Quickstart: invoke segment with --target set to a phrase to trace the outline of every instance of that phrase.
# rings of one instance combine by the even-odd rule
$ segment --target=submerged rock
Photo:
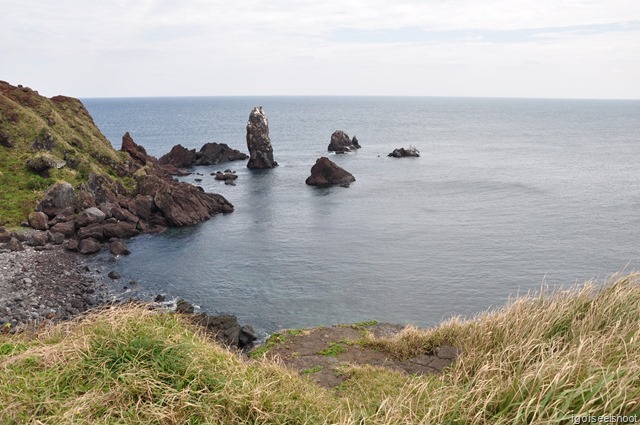
[[[249,159],[247,167],[254,169],[263,169],[274,168],[278,165],[273,156],[273,151],[269,136],[268,120],[261,106],[254,108],[250,114],[246,129],[247,131],[246,139],[249,152]]]
[[[311,169],[311,175],[306,180],[306,184],[310,185],[319,186],[341,185],[347,188],[350,183],[355,181],[355,177],[353,175],[337,165],[326,157],[320,157],[316,162]]]

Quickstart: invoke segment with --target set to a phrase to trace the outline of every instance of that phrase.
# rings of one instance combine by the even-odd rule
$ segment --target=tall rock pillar
[[[273,168],[279,166],[273,157],[273,151],[269,136],[268,120],[261,106],[257,106],[251,111],[247,125],[247,132],[246,139],[250,157],[247,166],[248,168],[259,169]]]

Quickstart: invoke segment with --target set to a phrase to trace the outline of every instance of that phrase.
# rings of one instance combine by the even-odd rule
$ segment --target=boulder
[[[36,247],[37,246],[45,246],[49,241],[49,237],[47,232],[38,230],[33,231],[25,233],[25,243],[30,246]]]
[[[148,156],[146,150],[141,146],[135,143],[129,133],[130,132],[126,132],[122,138],[121,151],[126,152],[130,155],[132,159],[142,165],[146,165]]]
[[[17,238],[13,237],[7,242],[7,246],[6,246],[9,250],[13,252],[24,251],[25,249],[22,244]]]
[[[48,216],[44,213],[40,211],[34,212],[29,215],[28,220],[29,224],[33,229],[40,230],[48,230],[49,226],[49,220]]]
[[[62,244],[64,241],[65,237],[62,233],[54,232],[49,232],[48,237],[49,237],[49,241],[51,244],[58,245]]]
[[[129,238],[135,236],[139,234],[135,224],[127,222],[117,222],[115,223],[107,223],[102,225],[103,230],[105,239],[116,238],[122,239],[123,238]]]
[[[52,168],[56,167],[56,162],[54,158],[48,155],[39,155],[34,157],[27,160],[26,165],[31,169],[36,172],[41,173],[46,171]]]
[[[129,205],[129,210],[135,215],[145,220],[149,220],[153,212],[157,210],[153,202],[153,198],[151,196],[138,194],[133,201]]]
[[[9,242],[12,238],[13,237],[11,233],[7,231],[6,230],[5,228],[1,227],[0,228],[0,243],[5,243]]]
[[[194,312],[194,306],[186,301],[182,299],[179,299],[176,303],[176,312],[182,314],[193,314]]]
[[[0,131],[0,146],[3,146],[7,148],[12,148],[15,146],[14,145],[10,137],[7,133],[3,132]]]
[[[87,239],[82,239],[79,243],[78,249],[80,253],[86,255],[95,253],[100,251],[101,247],[99,242],[95,239],[91,238],[85,238]]]
[[[306,180],[306,184],[310,185],[319,186],[342,185],[347,185],[355,180],[354,176],[325,157],[321,157],[316,162],[311,169],[311,175]]]
[[[37,205],[36,207],[36,211],[41,211],[52,217],[63,211],[67,208],[74,208],[76,201],[76,195],[71,184],[64,182],[60,182],[51,186],[45,193],[43,197]]]
[[[121,275],[115,271],[110,271],[107,276],[113,280],[117,280],[121,278]]]
[[[50,231],[55,233],[59,233],[63,235],[63,236],[67,238],[72,237],[75,233],[75,221],[68,221],[64,222],[60,222],[51,227]]]
[[[77,252],[79,248],[79,244],[78,240],[72,239],[67,241],[63,242],[63,248],[68,251]]]
[[[242,349],[249,349],[257,338],[255,332],[251,326],[247,325],[241,327],[238,323],[236,316],[227,314],[213,316],[202,313],[192,316],[192,321],[197,325],[204,327],[207,332],[214,335],[217,341],[228,346],[235,347]]]
[[[75,222],[78,227],[83,227],[87,226],[91,224],[98,223],[102,221],[106,218],[106,214],[98,208],[94,207],[90,207],[81,212],[76,218]]]
[[[109,247],[110,252],[114,255],[118,256],[119,255],[128,255],[131,253],[123,239],[115,239],[110,242]]]
[[[237,150],[230,148],[227,144],[221,143],[205,143],[197,154],[197,158],[194,165],[214,165],[223,162],[248,159],[249,156]]]
[[[402,148],[398,148],[394,149],[391,153],[388,154],[388,157],[394,157],[398,158],[407,157],[419,157],[420,153],[418,149],[412,146],[411,145],[408,149]]]
[[[56,144],[55,140],[51,134],[43,129],[38,135],[31,143],[30,148],[34,150],[45,150],[52,151]]]
[[[104,239],[104,231],[102,223],[93,223],[78,229],[77,236],[82,239],[89,238],[100,240]]]
[[[228,213],[233,211],[233,205],[222,196],[217,194],[205,193],[202,189],[186,183],[161,178],[157,176],[146,176],[138,181],[138,191],[140,195],[147,195],[152,197],[155,206],[160,212],[168,224],[172,226],[183,226],[196,224],[205,220],[218,213]],[[165,225],[159,222],[153,224]]]
[[[333,151],[337,153],[344,153],[358,149],[361,147],[358,141],[355,137],[351,140],[349,137],[343,130],[337,130],[331,135],[331,139],[327,149],[329,151]]]
[[[170,165],[179,169],[187,168],[195,165],[197,155],[195,149],[190,150],[184,147],[180,144],[173,146],[170,152],[162,156],[157,162],[161,165]]]
[[[250,114],[246,129],[247,130],[246,137],[247,145],[249,152],[249,160],[246,167],[253,169],[264,169],[273,168],[278,165],[273,156],[273,151],[269,136],[268,120],[261,106],[253,108]]]
[[[226,181],[231,180],[235,180],[239,177],[235,174],[231,172],[227,172],[223,173],[219,172],[215,174],[215,179],[217,180]]]

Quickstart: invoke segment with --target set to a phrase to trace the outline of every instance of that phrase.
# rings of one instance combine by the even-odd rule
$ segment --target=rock
[[[36,247],[45,246],[49,241],[49,237],[46,231],[42,231],[37,230],[25,233],[25,243],[30,246]]]
[[[28,220],[29,224],[33,229],[40,230],[48,230],[49,226],[49,220],[48,216],[44,213],[40,211],[34,212],[29,215]]]
[[[72,237],[75,233],[75,221],[69,221],[65,222],[60,222],[51,227],[51,232],[63,234],[62,235],[67,238]]]
[[[236,185],[235,181],[231,179],[226,179],[228,180],[224,180],[225,185],[230,185],[234,186]]]
[[[394,157],[398,158],[405,157],[419,157],[420,153],[417,148],[411,146],[407,149],[403,148],[399,148],[392,150],[394,151],[390,153],[389,152],[388,157]]]
[[[83,227],[87,226],[91,224],[98,223],[102,221],[106,218],[106,214],[98,208],[94,207],[90,207],[81,212],[76,218],[75,222],[78,227]]]
[[[194,306],[186,301],[181,299],[179,299],[176,304],[176,312],[182,314],[193,314],[194,312]]]
[[[49,232],[49,242],[55,245],[59,245],[63,243],[65,238],[65,237],[62,233],[54,232]]]
[[[254,342],[256,341],[258,337],[251,325],[245,325],[240,328],[238,347],[244,349],[252,347]]]
[[[109,249],[112,254],[117,256],[120,255],[128,255],[131,253],[126,244],[122,239],[116,239],[111,241],[109,245]]]
[[[214,165],[223,162],[248,159],[249,156],[237,150],[230,148],[227,144],[221,143],[205,143],[197,154],[197,158],[194,165]]]
[[[135,224],[139,221],[139,217],[133,213],[123,208],[117,207],[119,206],[114,206],[110,211],[113,218],[120,221],[126,221]]]
[[[261,106],[254,108],[250,114],[246,129],[247,130],[246,137],[247,145],[249,152],[249,159],[247,167],[253,169],[264,169],[273,168],[278,165],[273,156],[273,151],[269,136],[268,120]]]
[[[92,238],[85,238],[87,239],[82,239],[79,243],[78,249],[80,253],[86,255],[94,253],[99,252],[101,248],[100,243],[96,239]]]
[[[216,173],[215,178],[217,180],[224,180],[222,181],[229,180],[236,180],[238,177],[238,175],[230,172],[226,172],[224,173]]]
[[[103,225],[99,223],[94,223],[87,226],[78,229],[77,236],[82,239],[91,238],[98,240],[102,240],[104,237],[104,232]]]
[[[5,243],[9,242],[12,238],[13,237],[11,233],[7,231],[3,228],[0,228],[0,243]]]
[[[138,187],[139,194],[152,196],[155,206],[161,213],[168,224],[172,226],[183,226],[196,224],[209,218],[218,213],[228,213],[233,211],[233,205],[226,200],[222,195],[205,193],[202,189],[186,183],[163,179],[157,176],[147,176],[139,180]],[[154,223],[160,225],[165,225],[161,223]]]
[[[45,150],[52,151],[55,146],[55,140],[51,134],[43,129],[35,139],[31,142],[30,148],[34,150]]]
[[[114,223],[109,223],[102,225],[103,230],[105,239],[116,238],[122,239],[136,236],[140,233],[136,228],[135,224],[127,222],[118,222]]]
[[[15,252],[20,251],[24,251],[25,249],[22,244],[17,238],[13,237],[7,243],[7,247],[10,251]]]
[[[333,151],[337,153],[344,153],[355,150],[360,148],[360,145],[354,135],[353,141],[343,130],[337,130],[331,135],[331,139],[327,149],[329,151]]]
[[[27,160],[26,165],[31,169],[36,172],[40,173],[48,170],[52,168],[56,167],[56,162],[54,158],[48,155],[39,155],[34,157]]]
[[[166,296],[163,294],[159,294],[154,298],[154,302],[158,303],[166,301]]]
[[[14,146],[13,142],[8,134],[4,132],[0,132],[0,146],[3,146],[7,148],[13,148]]]
[[[63,243],[63,247],[64,249],[69,251],[76,252],[79,250],[79,243],[76,239],[72,239]]]
[[[311,169],[311,175],[306,180],[306,184],[311,185],[318,186],[341,185],[350,183],[356,181],[354,176],[325,157],[319,158]]]
[[[71,184],[64,182],[60,182],[51,186],[45,193],[43,197],[37,205],[36,207],[36,211],[41,211],[50,216],[54,216],[61,212],[67,208],[74,208],[76,201],[76,195]]]
[[[74,207],[67,207],[60,212],[51,220],[50,225],[52,226],[58,223],[64,222],[68,222],[74,220],[76,216]]]
[[[146,165],[148,156],[146,150],[141,146],[135,143],[129,133],[130,132],[126,132],[122,138],[121,151],[126,152],[130,155],[132,159],[142,165]]]
[[[173,146],[170,152],[162,156],[157,162],[161,165],[170,165],[179,169],[187,168],[195,165],[197,155],[195,149],[190,150],[184,147],[180,144]]]
[[[113,280],[117,280],[121,278],[121,275],[115,271],[110,271],[107,276]]]
[[[149,220],[153,212],[157,210],[153,202],[153,198],[148,195],[144,195],[138,194],[135,198],[133,202],[129,204],[129,210],[135,215],[145,220]]]

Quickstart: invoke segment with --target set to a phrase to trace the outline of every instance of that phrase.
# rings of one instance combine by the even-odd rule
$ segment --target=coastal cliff
[[[220,212],[233,212],[233,205],[219,195],[205,193],[193,186],[173,180],[154,157],[148,155],[143,147],[135,143],[129,133],[124,134],[121,150],[117,151],[99,130],[81,101],[66,96],[44,97],[32,89],[0,81],[0,189],[0,225],[15,226],[26,221],[35,209],[48,215],[35,228],[42,232],[60,223],[74,222],[74,226],[62,225],[61,233],[67,238],[75,234],[79,240],[86,239],[77,233],[83,227],[96,224],[117,226],[118,222],[125,222],[132,228],[125,232],[127,237],[146,231],[157,232],[168,226],[180,226],[196,224]],[[97,220],[78,220],[78,216],[94,206],[104,214],[92,214]]]

